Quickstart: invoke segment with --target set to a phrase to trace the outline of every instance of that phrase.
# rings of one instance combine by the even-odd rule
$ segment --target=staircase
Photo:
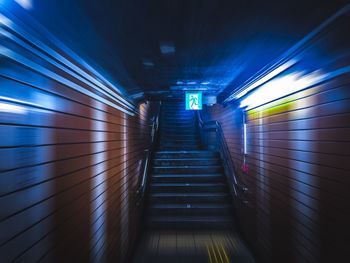
[[[159,150],[154,154],[147,212],[147,220],[148,226],[152,228],[175,229],[209,229],[224,229],[232,227],[232,206],[230,200],[230,195],[223,169],[218,153],[214,151],[201,150],[194,112],[185,110],[184,102],[170,101],[163,103],[160,124],[160,133]]]

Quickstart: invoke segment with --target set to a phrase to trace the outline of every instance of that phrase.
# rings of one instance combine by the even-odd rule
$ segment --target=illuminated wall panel
[[[243,161],[243,126],[241,110],[233,106],[224,107],[217,105],[204,109],[206,119],[215,119],[221,122],[238,175],[239,183],[249,189],[240,195],[241,199],[236,202],[238,217],[245,236],[262,258],[267,262],[318,262],[341,261],[346,255],[346,248],[349,214],[349,206],[350,136],[350,77],[345,75],[303,91],[260,108],[252,109],[247,112],[247,149],[246,162],[249,170],[245,174],[241,169]]]
[[[38,44],[37,40],[21,27],[11,28],[16,20],[4,24],[0,20],[1,33],[11,32],[8,38],[1,36],[0,63],[0,248],[1,262],[23,261],[66,262],[126,262],[139,225],[135,194],[140,172],[140,163],[145,149],[149,146],[150,132],[149,122],[154,113],[154,108],[151,103],[133,106],[118,90],[90,67],[81,63],[77,56],[67,49],[61,49],[62,45],[57,46],[59,42]]]

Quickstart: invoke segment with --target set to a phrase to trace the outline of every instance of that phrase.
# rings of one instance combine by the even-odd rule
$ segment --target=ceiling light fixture
[[[274,79],[260,87],[241,100],[240,107],[245,107],[247,111],[252,108],[257,107],[294,93],[301,90],[309,87],[319,82],[322,78],[323,74],[318,71],[316,71],[306,75],[302,72],[293,73]]]
[[[280,66],[271,71],[259,79],[255,81],[252,83],[250,82],[244,86],[236,92],[229,96],[235,98],[233,99],[238,99],[242,97],[252,90],[266,83],[285,71],[297,63],[298,60],[294,59],[288,61]]]
[[[143,59],[142,62],[143,65],[148,68],[153,68],[155,66],[154,62],[150,59]]]
[[[160,43],[160,50],[163,55],[173,55],[175,52],[175,46],[173,42],[167,41],[165,41]]]

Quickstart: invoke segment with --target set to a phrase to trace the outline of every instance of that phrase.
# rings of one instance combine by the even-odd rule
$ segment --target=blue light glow
[[[240,107],[246,107],[247,110],[256,107],[283,97],[309,87],[315,84],[320,82],[324,78],[324,74],[318,71],[315,71],[304,76],[303,72],[292,73],[272,80],[266,83],[250,94],[240,102]]]
[[[123,97],[119,89],[106,79],[98,72],[78,56],[72,51],[64,46],[60,41],[43,29],[41,28],[43,34],[46,34],[55,44],[57,46],[80,63],[83,67],[76,65],[67,59],[44,43],[27,32],[23,27],[19,26],[14,18],[10,19],[0,13],[0,26],[4,29],[0,31],[1,37],[5,37],[10,39],[18,44],[34,53],[65,72],[92,87],[102,93],[106,96],[111,98],[111,100],[106,100],[99,96],[102,100],[111,106],[129,114],[134,116],[135,106]],[[57,75],[54,71],[48,70],[26,59],[10,47],[11,48],[0,45],[0,54],[22,64],[30,63],[32,65],[25,65],[33,69],[42,73],[44,72],[49,73],[52,75]],[[7,29],[11,29],[38,48],[36,49],[22,41]],[[89,74],[81,68],[85,68],[93,74]],[[74,83],[69,87],[78,86],[84,89],[84,88]],[[57,61],[54,60],[45,54],[50,54],[50,56],[54,57]],[[96,93],[90,91],[90,95],[96,96]],[[69,81],[62,76],[58,76],[59,78]],[[123,107],[119,107],[120,103]]]
[[[11,27],[12,23],[11,20],[6,17],[0,13],[0,26],[4,26]],[[3,2],[0,2],[0,6],[1,4]]]
[[[242,97],[248,93],[250,91],[262,85],[268,81],[272,79],[286,70],[298,62],[297,61],[296,58],[285,63],[279,67],[273,70],[261,78],[254,82],[250,85],[245,86],[241,89],[244,89],[236,95],[235,96],[236,99],[238,99]]]
[[[33,0],[15,0],[16,4],[17,3],[25,9],[32,9],[33,6],[32,1]]]
[[[12,104],[0,102],[0,113],[3,112],[17,114],[26,114],[27,112],[26,108],[24,107]]]

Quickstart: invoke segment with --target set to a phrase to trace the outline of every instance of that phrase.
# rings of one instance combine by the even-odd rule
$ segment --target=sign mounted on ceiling
[[[202,92],[186,92],[186,110],[202,110]]]

